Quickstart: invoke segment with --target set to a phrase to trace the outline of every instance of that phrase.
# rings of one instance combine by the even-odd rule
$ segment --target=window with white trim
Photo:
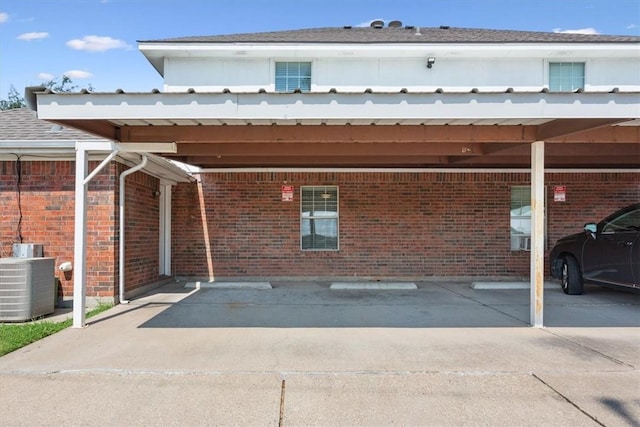
[[[278,92],[294,92],[296,89],[307,93],[311,88],[311,62],[275,62],[275,90]]]
[[[303,186],[301,189],[301,250],[339,250],[339,233],[338,186]]]
[[[584,89],[585,79],[585,62],[549,62],[549,90],[553,91],[566,92],[574,91],[577,89]]]
[[[512,251],[518,251],[522,250],[527,251],[531,251],[531,233],[532,223],[531,200],[531,186],[512,186],[511,191],[510,224],[510,243]],[[545,219],[544,223],[545,235],[545,248],[546,246],[546,202],[545,205]]]

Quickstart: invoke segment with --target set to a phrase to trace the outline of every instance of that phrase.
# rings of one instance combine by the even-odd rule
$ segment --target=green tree
[[[58,81],[54,79],[47,82],[43,82],[41,85],[47,88],[54,92],[61,93],[65,93],[78,92],[78,85],[75,85],[70,77],[63,75],[61,81]],[[86,89],[89,91],[93,91],[93,87],[90,83]]]
[[[63,75],[60,81],[53,79],[47,82],[43,82],[41,85],[57,93],[69,93],[78,91],[78,86],[74,84],[71,78],[65,75]],[[13,85],[11,85],[8,93],[7,100],[0,100],[0,110],[5,110],[26,107],[25,99],[20,95]],[[87,88],[88,91],[93,91],[93,87],[90,83]]]
[[[9,90],[8,95],[6,100],[0,100],[0,110],[6,110],[25,107],[26,105],[24,98],[20,95],[13,85],[11,85]]]

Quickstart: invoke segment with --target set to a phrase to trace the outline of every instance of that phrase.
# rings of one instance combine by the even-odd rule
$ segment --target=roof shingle
[[[38,119],[35,112],[27,108],[19,108],[0,111],[0,141],[64,141],[93,140],[100,139],[88,133],[71,128],[60,126],[47,121]]]
[[[357,43],[478,43],[640,43],[640,36],[625,36],[522,31],[443,27],[430,27],[406,26],[397,28],[385,27],[381,28],[365,27],[333,27],[266,32],[223,35],[182,37],[153,40],[140,40],[139,43]]]

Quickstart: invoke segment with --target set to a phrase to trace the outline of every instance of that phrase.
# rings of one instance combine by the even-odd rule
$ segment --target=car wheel
[[[567,256],[563,258],[561,283],[564,293],[570,295],[581,295],[583,292],[583,279],[577,262],[575,258],[571,256]]]

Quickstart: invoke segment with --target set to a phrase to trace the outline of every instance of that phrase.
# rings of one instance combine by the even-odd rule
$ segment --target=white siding
[[[503,90],[511,86],[515,91],[538,90],[548,84],[548,63],[559,61],[586,61],[585,90],[609,90],[615,86],[622,90],[640,90],[640,58],[568,58],[558,57],[513,58],[507,57],[461,58],[436,56],[436,62],[430,70],[426,66],[426,57],[394,58],[343,58],[295,59],[312,61],[312,91],[325,92],[332,88],[341,91],[363,91],[368,88],[377,91],[398,91],[403,88],[412,91],[430,91],[441,88],[447,91],[467,91],[473,88],[481,90]],[[225,88],[235,92],[255,92],[262,89],[272,92],[274,88],[273,65],[275,61],[286,60],[291,58],[212,58],[170,58],[165,60],[165,91],[184,91],[190,88],[200,91],[221,91]]]
[[[167,59],[165,63],[165,91],[183,91],[191,88],[201,91],[220,91],[226,88],[233,90],[257,91],[261,88],[267,89],[272,83],[269,59],[241,59],[237,60],[223,59],[193,59],[177,58],[175,59]]]
[[[612,87],[617,87],[621,90],[640,90],[640,53],[638,58],[620,59],[611,60],[605,59],[592,59],[587,62],[585,70],[586,76],[586,89],[591,90],[606,90]]]

